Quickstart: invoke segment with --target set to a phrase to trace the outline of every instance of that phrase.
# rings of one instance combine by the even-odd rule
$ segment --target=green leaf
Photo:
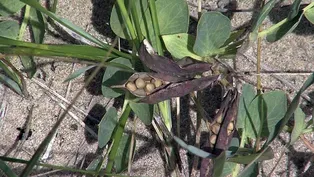
[[[101,48],[91,46],[87,45],[67,45],[69,44],[57,45],[37,44],[15,40],[3,37],[0,36],[0,52],[6,54],[24,55],[39,56],[55,56],[72,57],[90,60],[91,61],[98,61],[106,60],[105,56],[108,56],[108,51]],[[109,57],[117,57],[121,54],[118,55],[114,53],[110,53]],[[127,56],[130,58],[132,56]]]
[[[130,152],[131,136],[127,135],[123,135],[123,136],[120,142],[119,146],[114,162],[116,172],[119,173],[126,169],[128,165],[129,155]],[[134,145],[135,147],[135,142]]]
[[[295,110],[294,117],[294,125],[293,130],[291,134],[291,139],[289,144],[292,145],[296,140],[297,142],[297,140],[302,133],[302,132],[305,127],[305,115],[303,111],[299,107]]]
[[[217,51],[225,42],[229,37],[230,36],[231,26],[230,20],[219,12],[206,12],[204,13],[203,13],[198,23],[197,30],[197,34],[195,44],[193,48],[193,51],[198,55],[203,57],[208,56],[209,56]]]
[[[115,108],[114,107],[110,107],[104,116],[99,124],[98,139],[98,145],[101,149],[102,148],[108,143],[115,128],[118,122],[117,119],[117,112]]]
[[[95,171],[102,161],[103,159],[103,157],[99,155],[100,156],[98,156],[95,158],[94,159],[88,166],[86,169],[87,170]]]
[[[18,0],[1,0],[0,5],[0,16],[8,16],[13,14],[20,10],[23,6],[24,6],[26,5]]]
[[[45,28],[46,24],[44,23],[46,23],[41,12],[33,8],[31,8],[30,11],[30,23],[32,31],[33,36],[35,43],[43,43],[44,36],[45,32]]]
[[[18,36],[19,30],[19,26],[18,22],[9,20],[7,21],[0,22],[0,36],[5,37],[12,39],[16,39]]]
[[[309,9],[307,9],[304,13],[305,17],[313,24],[314,24],[314,7],[313,7]]]
[[[271,148],[266,148],[268,149],[264,152],[260,153],[250,153],[252,154],[238,152],[232,157],[228,158],[227,162],[232,162],[240,164],[248,164],[252,162],[253,161],[260,162],[274,158],[274,156],[273,152]]]
[[[4,75],[0,73],[0,82],[4,83],[6,85],[14,91],[20,95],[23,95],[23,93],[20,86],[16,82],[5,75]]]
[[[119,8],[117,4],[115,4],[112,9],[110,17],[110,26],[113,32],[118,36],[124,39],[129,39],[131,38],[129,34],[128,33],[127,29],[123,20],[123,17]],[[135,0],[135,2],[131,2],[136,4],[136,9],[138,17],[138,19],[143,19],[144,14],[148,7],[147,5],[147,1],[145,0]],[[125,0],[125,4],[127,9],[131,8],[130,7],[130,1]]]
[[[298,15],[300,6],[302,0],[295,0],[292,5],[291,8],[291,9],[288,15],[288,20],[290,20],[294,18]]]
[[[187,145],[184,141],[179,138],[175,136],[173,137],[176,142],[183,148],[187,150],[193,154],[203,158],[212,158],[216,157],[216,155],[209,153],[198,148],[190,145]]]
[[[227,176],[228,176],[232,173],[236,166],[236,163],[229,162],[225,162],[223,167],[223,171],[222,176],[226,177]]]
[[[226,161],[226,151],[223,151],[218,157],[214,159],[213,173],[213,177],[221,177],[223,173],[224,165]]]
[[[0,160],[0,171],[2,171],[6,176],[11,177],[17,177],[17,176],[13,171],[4,161]]]
[[[241,177],[254,177],[258,176],[259,172],[259,167],[258,163],[253,163],[253,164],[244,169],[238,176]]]
[[[150,125],[152,121],[153,113],[153,105],[151,105],[144,103],[139,103],[131,102],[129,103],[132,110],[141,120],[145,125]]]
[[[189,14],[187,2],[184,0],[170,0],[172,1],[164,0],[157,0],[156,2],[156,6],[158,21],[161,36],[162,35],[164,35],[180,33],[185,33],[188,31],[189,21]],[[156,45],[156,39],[152,22],[151,14],[149,9],[145,10],[145,14],[142,19],[141,24],[141,29],[143,33],[144,36],[149,39],[149,40],[155,49]]]
[[[23,72],[26,72],[28,77],[31,78],[33,77],[36,72],[36,62],[35,64],[34,60],[32,56],[21,56],[20,59],[23,66]]]
[[[64,81],[65,82],[67,82],[74,79],[78,77],[82,74],[86,72],[88,70],[96,66],[97,65],[90,65],[92,66],[83,67],[75,71],[67,77]]]
[[[299,102],[301,97],[301,94],[310,86],[314,83],[314,73],[311,74],[300,89],[297,94],[292,101],[289,106],[286,112],[284,117],[276,126],[275,132],[274,133],[272,137],[269,137],[266,143],[266,144],[270,144],[278,135],[283,129],[284,127],[287,123],[291,117],[292,115],[298,107],[299,106]]]
[[[276,2],[275,0],[271,0],[269,1],[264,5],[262,10],[260,12],[256,21],[254,25],[252,25],[252,31],[250,35],[250,39],[251,41],[255,41],[257,37],[258,33],[258,30],[259,28],[262,24],[264,20],[268,15],[272,8],[275,6]]]
[[[131,73],[123,71],[121,69],[114,67],[108,66],[104,74],[102,82],[102,93],[104,97],[113,98],[115,98],[123,94],[124,94],[125,91],[124,90],[115,88],[115,89],[109,88],[114,85],[118,85],[123,84],[123,82],[127,80],[131,75]],[[113,60],[109,63],[116,63],[124,65],[128,67],[132,67],[130,60],[123,58],[117,58]]]
[[[248,84],[244,84],[242,88],[242,94],[240,98],[238,111],[237,120],[237,128],[244,128],[245,126],[245,122],[247,115],[248,108],[252,101],[255,97],[256,93],[254,88],[252,85]]]
[[[266,38],[268,42],[274,42],[280,39],[286,35],[287,34],[291,32],[297,27],[301,20],[303,16],[303,13],[301,12],[298,13],[293,19],[284,21],[284,23],[280,23],[282,24],[275,27],[277,28],[270,28],[271,30],[270,29],[267,35]]]
[[[195,42],[195,37],[189,34],[185,33],[178,33],[180,34],[164,35],[162,36],[164,43],[167,49],[171,54],[174,57],[178,59],[181,59],[185,57],[190,57],[197,60],[202,60],[202,57],[199,56],[193,52],[193,46]]]
[[[248,108],[248,113],[246,120],[246,127],[245,125],[247,136],[251,138],[255,138],[257,137],[260,130],[262,128],[261,136],[266,137],[273,136],[277,124],[284,116],[287,109],[287,101],[286,94],[282,91],[272,91],[274,92],[269,92],[259,96],[254,99],[251,103]],[[263,126],[261,127],[261,123],[262,124],[261,120],[263,120]],[[262,99],[262,104],[261,102]]]

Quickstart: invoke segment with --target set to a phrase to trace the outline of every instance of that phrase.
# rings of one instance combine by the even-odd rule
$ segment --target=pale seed
[[[212,126],[212,131],[214,134],[218,134],[220,129],[220,124],[217,124],[217,123]]]
[[[135,82],[136,87],[139,89],[143,89],[144,88],[146,84],[144,80],[142,78],[138,78]]]
[[[162,81],[159,79],[154,79],[153,82],[156,88],[161,86],[162,85]]]
[[[222,115],[220,115],[216,120],[217,123],[222,123]]]
[[[151,83],[148,83],[145,88],[148,93],[152,92],[155,88],[155,85]]]
[[[144,89],[138,89],[134,91],[133,94],[137,96],[144,97],[147,95]]]
[[[227,129],[232,131],[234,128],[234,126],[233,122],[230,122],[228,125]]]
[[[128,90],[133,92],[134,91],[137,89],[136,85],[132,82],[128,82],[126,85],[126,87]]]
[[[210,139],[210,143],[213,144],[215,144],[216,143],[217,135],[211,135]]]

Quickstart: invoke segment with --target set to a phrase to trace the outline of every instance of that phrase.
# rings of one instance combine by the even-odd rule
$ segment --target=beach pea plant
[[[286,94],[282,91],[261,92],[260,78],[257,78],[257,90],[250,84],[236,85],[234,81],[240,78],[236,71],[221,62],[221,59],[236,57],[239,49],[249,46],[262,39],[272,42],[279,40],[287,34],[295,29],[303,16],[314,24],[314,3],[307,4],[301,9],[301,0],[295,0],[287,17],[281,21],[263,30],[259,29],[269,13],[275,6],[276,0],[267,1],[259,10],[247,34],[244,29],[232,30],[230,19],[218,11],[205,11],[200,13],[195,34],[189,33],[189,14],[188,5],[185,0],[135,0],[131,1],[117,0],[112,8],[110,19],[110,27],[117,37],[129,43],[130,48],[120,51],[116,45],[116,39],[110,44],[103,42],[67,20],[58,16],[55,12],[58,1],[54,0],[50,7],[44,7],[38,0],[1,0],[0,5],[0,15],[4,20],[0,22],[0,66],[2,70],[0,74],[0,81],[21,96],[27,96],[27,87],[24,79],[32,78],[36,72],[36,62],[33,56],[51,57],[55,56],[73,58],[73,62],[82,61],[89,63],[89,65],[76,71],[68,77],[66,81],[74,79],[89,69],[95,69],[85,84],[86,86],[101,68],[105,68],[101,87],[103,96],[107,98],[115,98],[123,96],[123,106],[120,115],[115,107],[109,108],[99,124],[98,137],[99,148],[106,152],[104,156],[95,158],[86,169],[78,169],[66,166],[58,166],[40,163],[40,158],[67,114],[67,110],[63,113],[30,160],[19,159],[0,156],[0,169],[8,176],[17,176],[16,172],[9,167],[7,161],[27,164],[20,176],[29,176],[37,165],[67,171],[96,176],[122,175],[130,169],[135,150],[136,139],[124,131],[127,122],[132,112],[147,126],[152,125],[163,147],[168,169],[173,175],[179,176],[182,169],[178,148],[184,148],[197,159],[201,157],[199,169],[196,159],[190,173],[199,172],[200,176],[258,176],[259,164],[274,157],[270,145],[283,130],[291,133],[291,139],[287,146],[292,145],[301,134],[312,131],[312,122],[305,122],[305,115],[299,107],[302,93],[314,82],[314,75],[310,75],[289,104]],[[190,95],[196,106],[198,114],[197,118],[198,126],[205,121],[209,137],[201,147],[196,142],[191,145],[174,132],[171,111],[171,99]],[[194,93],[200,94],[204,89],[209,89],[219,85],[223,91],[222,101],[214,117],[210,118],[200,113],[207,108],[201,106],[199,97],[195,97]],[[88,43],[83,45],[65,44],[45,44],[44,38],[48,23],[60,27],[72,36]],[[31,28],[32,42],[24,42],[23,38],[27,25]],[[10,18],[22,10],[22,20],[20,24]],[[24,67],[19,69],[13,63],[19,59]],[[78,94],[68,106],[69,111],[84,88]],[[287,124],[292,117],[294,121],[293,125]]]

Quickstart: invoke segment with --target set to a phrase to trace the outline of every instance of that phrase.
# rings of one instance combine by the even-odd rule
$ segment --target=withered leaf
[[[147,50],[146,49],[145,45],[142,44],[139,52],[140,60],[150,69],[158,73],[162,73],[167,75],[179,77],[192,78],[198,73],[202,73],[211,69],[211,65],[207,63],[203,62],[197,62],[191,61],[187,61],[193,64],[189,64],[182,67],[174,61],[166,57],[153,54],[149,54]]]
[[[166,100],[173,97],[180,97],[188,94],[193,91],[198,91],[210,86],[217,82],[220,77],[218,75],[214,76],[210,76],[204,77],[197,79],[190,80],[178,83],[172,83],[166,87],[145,97],[146,98],[141,99],[141,102],[152,104],[154,104],[164,100]]]

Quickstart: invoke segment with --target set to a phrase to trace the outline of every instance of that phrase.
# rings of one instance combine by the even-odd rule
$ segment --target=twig
[[[305,135],[300,135],[300,138],[304,143],[307,147],[309,149],[314,153],[314,146],[303,136]]]

